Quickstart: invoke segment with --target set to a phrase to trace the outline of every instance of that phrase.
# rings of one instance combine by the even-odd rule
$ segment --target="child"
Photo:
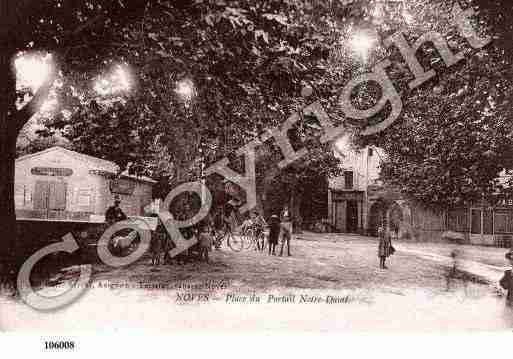
[[[378,256],[380,259],[380,268],[383,269],[387,269],[385,262],[387,257],[390,256],[391,252],[391,242],[389,236],[385,231],[383,227],[379,227],[378,231],[379,241],[378,252]]]
[[[506,300],[506,304],[510,306],[513,306],[513,278],[512,269],[504,271],[504,276],[500,279],[500,284],[502,288],[508,291],[507,297]],[[505,256],[512,266],[513,266],[513,249],[511,249]]]
[[[291,256],[290,249],[290,243],[292,235],[292,230],[293,226],[290,214],[288,208],[286,207],[283,212],[282,214],[281,225],[281,238],[282,240],[281,245],[280,256],[283,256],[283,252],[285,244],[287,244],[287,250],[289,258]]]
[[[264,251],[265,243],[265,237],[264,232],[267,226],[267,224],[265,220],[262,215],[261,216],[258,212],[254,212],[252,215],[252,219],[254,224],[255,232],[255,234],[257,238],[257,249],[261,251]]]
[[[209,225],[205,225],[202,230],[200,230],[198,239],[199,239],[200,260],[204,260],[207,263],[209,263],[209,252],[212,251],[213,240],[212,229]]]
[[[278,245],[278,240],[280,233],[281,227],[279,217],[276,215],[272,215],[269,220],[269,240],[268,238],[269,246],[269,255],[275,255],[275,250],[277,243]]]

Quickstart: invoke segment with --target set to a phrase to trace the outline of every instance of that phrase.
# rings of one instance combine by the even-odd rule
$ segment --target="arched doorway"
[[[384,229],[396,234],[400,238],[406,238],[411,236],[411,210],[409,204],[404,200],[389,200],[381,198],[371,204],[368,214],[368,219],[367,234],[373,236],[377,236],[378,227],[383,226]]]

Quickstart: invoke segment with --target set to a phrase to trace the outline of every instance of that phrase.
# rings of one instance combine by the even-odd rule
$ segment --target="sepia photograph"
[[[209,332],[418,333],[447,334],[488,332],[500,334],[513,333],[513,1],[503,0],[0,0],[0,335],[96,332]],[[57,339],[46,338],[38,344],[42,352],[74,351],[78,343],[63,335]]]

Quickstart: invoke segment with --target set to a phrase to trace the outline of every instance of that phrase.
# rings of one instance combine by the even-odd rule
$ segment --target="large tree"
[[[328,26],[339,9],[341,19],[345,17],[344,6],[334,7],[328,2],[321,2],[315,7],[308,1],[285,2],[281,1],[264,1],[256,3],[248,1],[189,2],[187,6],[171,2],[157,1],[147,5],[143,18],[128,25],[119,32],[117,62],[121,61],[133,79],[133,90],[126,93],[98,93],[85,86],[81,74],[67,73],[61,92],[61,102],[67,110],[47,120],[48,129],[58,129],[69,139],[77,150],[114,161],[125,169],[130,163],[130,170],[162,178],[170,185],[198,178],[202,165],[210,164],[228,155],[236,169],[239,163],[233,154],[238,148],[255,139],[267,128],[280,125],[290,115],[320,97],[334,85],[328,64],[331,41],[338,36],[340,29]],[[268,184],[280,175],[291,190],[304,178],[314,176],[320,179],[336,171],[339,165],[329,146],[309,142],[312,152],[303,164],[297,164],[281,174],[276,165],[270,176],[265,170],[281,160],[279,150],[271,145],[259,152],[259,182]],[[304,99],[300,92],[306,85],[319,89],[312,98]],[[304,145],[299,137],[306,140],[304,128],[295,128],[296,148]],[[261,195],[267,191],[265,185],[259,187]],[[296,196],[292,196],[298,205],[302,201]]]
[[[42,55],[51,51],[55,64],[74,66],[91,69],[101,65],[108,49],[112,49],[113,45],[110,40],[114,28],[111,24],[128,21],[135,16],[139,16],[141,1],[85,1],[75,0],[71,1],[49,0],[1,0],[0,5],[0,158],[0,170],[2,177],[0,184],[0,230],[3,240],[0,249],[0,258],[1,272],[14,274],[18,260],[14,200],[14,167],[16,152],[16,140],[24,125],[37,113],[53,87],[54,81],[59,75],[60,69],[56,66],[42,85],[29,94],[18,88],[16,78],[15,60],[20,53],[42,51]],[[28,95],[28,99],[21,108],[17,105],[25,99]],[[74,56],[72,61],[68,57],[72,52]],[[89,44],[98,44],[93,48]]]
[[[451,4],[422,8],[423,17],[438,20],[422,22],[420,28],[422,32],[433,30],[440,32],[447,38],[453,51],[465,51],[466,59],[459,64],[450,68],[444,67],[440,55],[429,46],[424,46],[417,54],[424,68],[435,68],[438,76],[414,91],[408,91],[406,81],[399,81],[403,97],[404,108],[402,117],[381,134],[363,139],[364,144],[371,143],[382,147],[388,155],[382,166],[382,177],[386,183],[397,189],[410,198],[435,209],[467,205],[472,202],[480,204],[483,199],[491,200],[504,190],[498,181],[499,173],[513,166],[511,151],[513,147],[512,127],[510,121],[512,114],[510,101],[513,91],[511,67],[513,56],[510,41],[512,30],[510,19],[513,12],[510,4],[505,1],[489,1],[477,0],[465,2],[474,6],[477,11],[475,26],[481,29],[481,34],[491,36],[493,40],[490,45],[478,51],[470,51],[469,46],[454,34],[454,24],[443,19],[450,19]],[[396,66],[390,75],[398,79],[398,74],[404,74],[404,70]],[[414,28],[410,28],[409,36],[416,38],[421,34]],[[390,55],[397,61],[402,61],[393,50]],[[419,15],[412,12],[414,18]]]
[[[325,66],[330,40],[324,33],[330,33],[326,14],[335,9],[329,1],[321,2],[319,7],[308,1],[208,1],[120,0],[116,1],[82,0],[65,1],[57,0],[1,0],[0,5],[0,115],[1,137],[0,146],[2,180],[0,184],[0,229],[5,239],[1,252],[0,260],[12,273],[17,258],[14,201],[14,164],[17,136],[30,118],[36,114],[49,94],[53,93],[59,104],[57,111],[48,118],[48,128],[60,130],[78,150],[112,160],[137,172],[162,170],[175,181],[187,180],[200,163],[210,163],[232,152],[252,138],[266,127],[279,124],[296,108],[301,89],[305,84],[320,85],[326,70]],[[40,88],[20,93],[16,83],[15,58],[36,50],[51,53],[55,69]],[[101,86],[117,81],[110,76],[121,67],[131,76],[130,92],[103,91]],[[28,96],[32,98],[21,109],[15,105]],[[183,83],[193,80],[193,87]]]

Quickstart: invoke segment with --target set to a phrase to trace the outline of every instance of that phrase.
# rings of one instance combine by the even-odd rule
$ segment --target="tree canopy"
[[[411,78],[397,80],[403,94],[403,113],[400,119],[379,135],[361,139],[362,144],[372,143],[383,148],[387,154],[387,159],[382,166],[382,177],[384,181],[410,198],[433,208],[443,208],[468,205],[472,202],[479,203],[484,199],[494,202],[496,198],[504,196],[509,190],[501,185],[498,179],[502,171],[512,167],[511,107],[510,102],[512,92],[511,73],[511,46],[505,42],[511,35],[511,24],[507,19],[512,10],[502,1],[473,1],[477,14],[474,26],[493,39],[491,44],[475,52],[454,35],[450,25],[442,21],[422,23],[425,29],[438,31],[446,36],[453,51],[465,51],[466,59],[454,67],[446,68],[437,52],[428,44],[422,47],[417,56],[425,69],[434,68],[438,75],[423,86],[413,91],[408,90],[407,83]],[[435,15],[438,19],[450,16],[449,7],[426,7],[424,11]],[[398,68],[393,70],[391,76],[395,76],[394,71],[402,71]],[[399,56],[392,52],[390,56]],[[415,30],[411,34],[415,38]]]

